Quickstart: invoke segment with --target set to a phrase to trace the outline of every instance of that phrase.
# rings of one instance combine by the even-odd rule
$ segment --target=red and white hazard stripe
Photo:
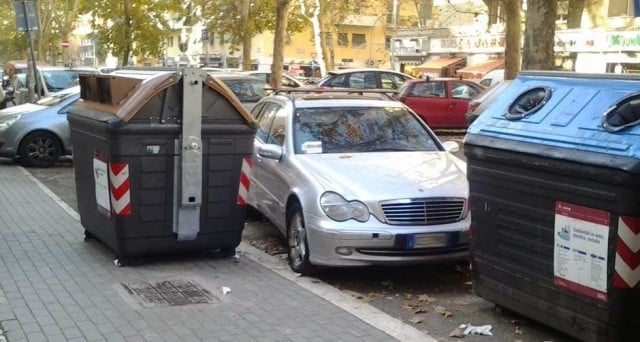
[[[237,201],[237,205],[245,206],[250,185],[250,180],[249,178],[251,173],[252,167],[252,161],[251,157],[244,157],[243,160],[241,170],[239,187]]]
[[[131,214],[130,191],[129,171],[129,167],[127,163],[109,163],[110,199],[111,197],[112,211],[117,215],[127,215]]]
[[[640,217],[620,216],[618,224],[618,236],[616,248],[614,286],[620,288],[637,288],[640,283],[640,248]]]

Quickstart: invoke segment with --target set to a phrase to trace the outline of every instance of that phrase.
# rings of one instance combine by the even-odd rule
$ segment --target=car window
[[[321,82],[324,85],[331,87],[348,87],[348,85],[346,81],[347,79],[347,75],[345,74],[339,74],[341,75],[337,75],[329,76],[325,84]]]
[[[460,99],[470,99],[474,98],[479,94],[480,90],[475,88],[468,84],[461,82],[452,82],[452,97]]]
[[[478,82],[481,84],[487,87],[489,87],[491,85],[492,79],[488,78],[485,78]]]
[[[367,79],[365,79],[365,73],[363,72],[354,72],[349,75],[348,83],[348,87],[351,88],[362,89],[366,88],[366,82],[370,82],[371,80],[371,76]],[[375,81],[374,79],[374,83],[375,85]]]
[[[265,106],[263,111],[259,115],[256,119],[258,126],[256,133],[256,138],[263,142],[267,143],[269,135],[270,128],[276,113],[280,107],[279,105],[274,103],[268,102]]]
[[[288,108],[281,107],[276,111],[274,119],[269,132],[269,138],[267,141],[267,143],[283,146],[285,139],[285,131]]]
[[[255,77],[260,79],[266,83],[269,83],[270,74],[266,73],[254,73],[250,75],[253,77]]]
[[[432,81],[428,82],[423,82],[415,83],[413,87],[410,90],[408,96],[423,97],[437,97],[442,98],[446,97],[445,83],[441,81]]]
[[[255,102],[259,101],[262,97],[266,96],[265,82],[257,79],[221,79],[232,91],[241,102]]]
[[[79,74],[77,71],[69,70],[44,70],[41,71],[45,84],[47,88],[51,92],[55,92],[63,90],[71,87],[78,84]]]
[[[252,114],[254,118],[256,118],[260,116],[261,112],[264,107],[266,103],[267,102],[260,102],[262,103],[258,103],[251,111]]]
[[[431,151],[438,150],[437,144],[425,130],[424,126],[406,108],[392,107],[387,108],[379,107],[323,107],[321,108],[299,108],[294,118],[293,129],[295,150],[295,154],[342,153],[388,151]]]
[[[403,78],[398,75],[391,73],[386,73],[386,72],[380,74],[381,80],[381,84],[383,89],[398,89],[402,86],[406,79]]]
[[[282,76],[282,84],[287,87],[298,87],[298,84],[292,80],[287,77]]]

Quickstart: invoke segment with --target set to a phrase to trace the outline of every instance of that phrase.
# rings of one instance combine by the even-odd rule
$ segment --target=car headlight
[[[21,114],[15,114],[17,115],[12,115],[0,118],[0,132],[1,132],[7,129],[21,118]]]
[[[320,198],[320,203],[323,210],[328,217],[336,221],[345,221],[350,219],[354,219],[361,222],[364,222],[368,220],[370,215],[369,211],[366,205],[359,201],[348,201],[338,194],[333,192],[325,192]]]

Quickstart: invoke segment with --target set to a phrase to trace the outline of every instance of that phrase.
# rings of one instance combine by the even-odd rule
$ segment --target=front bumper
[[[305,216],[310,255],[310,261],[315,265],[336,266],[397,265],[402,264],[431,263],[465,260],[469,258],[469,248],[468,231],[470,224],[470,214],[462,221],[449,224],[428,226],[397,226],[381,223],[372,216],[367,223],[360,223],[352,220],[345,222],[336,222],[323,217],[319,217],[306,214]],[[443,238],[443,245],[420,248],[413,247],[415,234],[435,234]]]

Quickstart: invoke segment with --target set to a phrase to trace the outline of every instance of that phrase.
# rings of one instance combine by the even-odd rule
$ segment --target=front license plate
[[[428,248],[447,247],[447,233],[431,233],[429,234],[411,234],[407,236],[407,249]]]

